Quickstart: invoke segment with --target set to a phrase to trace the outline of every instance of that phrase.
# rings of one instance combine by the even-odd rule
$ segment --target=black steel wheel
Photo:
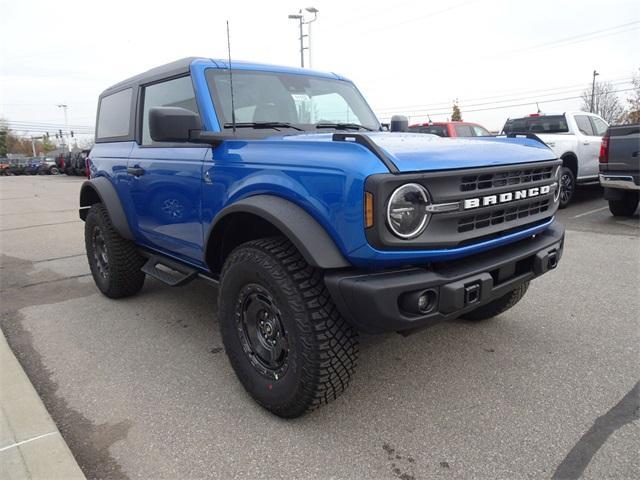
[[[243,350],[253,367],[261,374],[276,380],[285,374],[288,363],[289,348],[287,334],[282,321],[282,314],[269,290],[257,284],[247,284],[240,292],[236,309],[236,318],[238,333]]]
[[[565,167],[561,167],[560,178],[560,187],[559,208],[565,208],[570,202],[574,194],[576,186],[576,182],[575,177],[571,169]]]
[[[296,248],[286,238],[274,237],[248,242],[237,247],[226,260],[222,271],[218,301],[219,309],[218,316],[223,343],[231,364],[239,379],[250,395],[262,406],[278,416],[289,418],[297,417],[338,397],[346,388],[354,371],[358,350],[357,333],[340,315],[325,287],[322,272],[308,265]]]

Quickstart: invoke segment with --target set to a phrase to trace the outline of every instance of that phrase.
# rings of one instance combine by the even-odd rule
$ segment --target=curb
[[[85,477],[68,447],[33,386],[9,346],[3,333],[0,337],[0,478],[15,479],[58,479],[81,480]]]

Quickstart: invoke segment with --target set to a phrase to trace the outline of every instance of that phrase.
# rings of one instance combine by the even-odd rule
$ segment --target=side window
[[[593,136],[594,134],[591,123],[588,116],[584,115],[576,115],[575,118],[578,128],[581,133],[585,135]]]
[[[100,102],[97,129],[97,139],[108,139],[122,137],[128,137],[130,133],[130,127],[132,95],[132,89],[130,88],[102,98]]]
[[[456,125],[454,126],[457,136],[462,137],[470,137],[474,136],[473,132],[470,126],[466,125]]]
[[[180,107],[198,113],[193,87],[190,76],[185,76],[160,83],[152,84],[144,88],[144,102],[142,124],[142,145],[150,145],[154,144],[149,132],[149,112],[151,108],[163,106]]]
[[[599,118],[595,117],[590,117],[590,118],[592,122],[594,131],[596,136],[603,136],[608,128],[608,126],[604,121]]]
[[[490,133],[484,128],[480,126],[479,126],[476,125],[472,126],[474,132],[474,136],[490,136]]]

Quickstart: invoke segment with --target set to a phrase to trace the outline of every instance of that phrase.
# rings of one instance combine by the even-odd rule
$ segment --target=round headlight
[[[411,239],[421,234],[426,227],[429,216],[425,208],[429,203],[429,198],[427,190],[421,185],[413,183],[409,183],[397,188],[390,197],[387,208],[387,219],[388,225],[392,232],[397,236],[404,239]]]

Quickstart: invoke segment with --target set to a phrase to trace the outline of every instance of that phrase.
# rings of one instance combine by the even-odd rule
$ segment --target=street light
[[[313,18],[307,20],[300,9],[298,14],[292,14],[288,16],[289,19],[298,20],[299,24],[300,59],[301,68],[304,68],[304,49],[309,50],[309,65],[311,68],[311,23],[316,21],[319,10],[314,7],[306,7],[305,11],[313,14]],[[307,25],[308,31],[307,35],[304,35],[303,30],[303,25]],[[308,37],[308,46],[304,47],[304,37]]]
[[[593,113],[594,111],[595,88],[595,85],[596,77],[600,74],[595,70],[593,71],[592,90],[591,99],[590,112]]]

